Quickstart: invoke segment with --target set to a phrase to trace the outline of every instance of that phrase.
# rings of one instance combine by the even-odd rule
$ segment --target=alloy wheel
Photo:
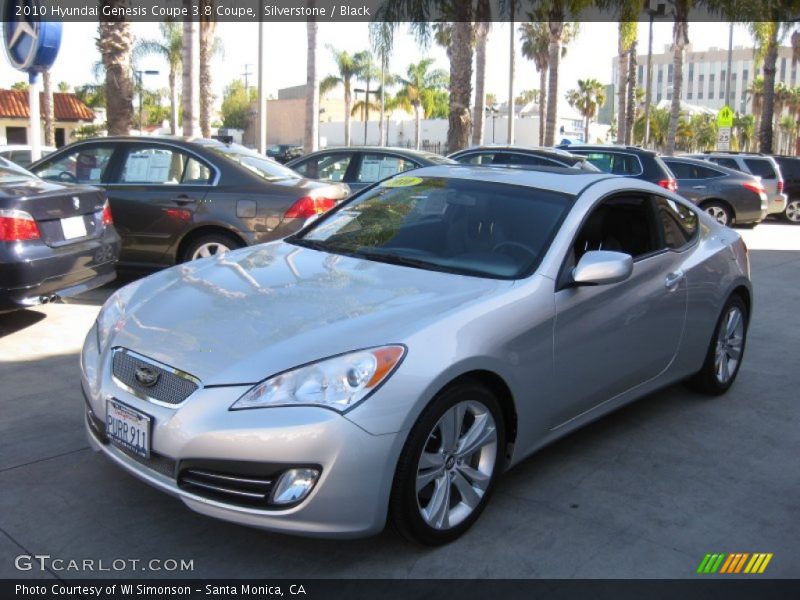
[[[495,420],[488,408],[480,402],[469,400],[457,403],[445,412],[430,432],[418,462],[416,481],[417,505],[423,520],[431,527],[438,530],[451,529],[468,518],[479,505],[488,488],[496,467],[497,455],[497,432]]]
[[[727,313],[725,318],[719,329],[716,344],[714,368],[717,380],[723,384],[727,383],[735,374],[742,356],[744,340],[744,317],[738,306],[731,306]]]
[[[727,211],[721,207],[714,205],[706,207],[705,211],[710,215],[718,222],[723,225],[728,225],[729,217]]]
[[[191,256],[191,260],[194,260],[202,258],[206,258],[227,253],[231,249],[227,246],[218,242],[208,242],[197,247]]]
[[[787,205],[785,211],[785,215],[788,221],[795,223],[800,223],[800,200],[795,199],[790,201]]]

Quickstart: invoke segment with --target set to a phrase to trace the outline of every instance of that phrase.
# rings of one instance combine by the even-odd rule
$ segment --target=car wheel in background
[[[199,236],[191,241],[186,247],[181,257],[181,262],[186,262],[190,261],[226,253],[231,250],[239,248],[243,246],[242,242],[232,236],[221,233],[213,233]]]
[[[690,388],[709,395],[720,395],[727,391],[733,383],[738,373],[744,353],[749,316],[745,302],[737,295],[732,295],[728,301],[720,316],[709,346],[705,361],[700,371],[687,381]]]
[[[785,210],[783,214],[784,219],[789,222],[793,224],[800,224],[800,199],[794,198],[795,199],[790,199]]]
[[[721,203],[713,201],[702,204],[702,209],[711,216],[718,222],[723,225],[730,226],[733,220],[730,210],[726,206]]]
[[[405,537],[413,541],[432,546],[448,543],[460,536],[476,521],[487,503],[497,477],[502,469],[505,432],[502,412],[495,395],[478,383],[469,381],[455,384],[439,394],[423,412],[411,430],[399,460],[394,480],[390,502],[390,519],[397,530]]]

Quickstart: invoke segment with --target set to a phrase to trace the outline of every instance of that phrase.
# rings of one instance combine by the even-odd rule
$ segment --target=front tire
[[[687,383],[690,388],[708,395],[720,395],[726,392],[736,379],[744,354],[749,317],[746,305],[738,294],[730,297],[723,310],[714,331],[703,366]]]
[[[729,208],[720,202],[713,201],[703,204],[702,209],[711,216],[719,223],[726,226],[730,226],[733,221],[733,216]]]
[[[788,222],[796,225],[800,224],[800,199],[794,198],[795,199],[790,199],[784,212],[782,216]]]
[[[242,242],[230,235],[222,233],[210,233],[199,236],[188,243],[180,258],[182,263],[203,258],[224,254],[232,250],[237,249],[243,246]]]
[[[502,467],[505,430],[500,405],[493,393],[477,382],[465,381],[451,386],[438,395],[422,413],[412,429],[399,459],[391,494],[389,511],[392,524],[406,539],[429,546],[438,546],[455,540],[470,528],[485,508]]]

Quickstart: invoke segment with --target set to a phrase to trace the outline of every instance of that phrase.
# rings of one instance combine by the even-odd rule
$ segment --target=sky
[[[610,84],[612,63],[617,51],[617,23],[582,23],[577,39],[571,43],[561,65],[560,87],[564,91],[576,85],[577,79],[591,77]],[[306,63],[306,27],[304,23],[267,23],[266,72],[268,93],[277,96],[277,89],[305,83]],[[258,45],[258,25],[254,23],[219,23],[218,30],[225,54],[215,59],[213,67],[214,85],[217,101],[221,101],[224,88],[233,79],[240,78],[249,64],[251,86],[257,81]],[[95,45],[98,25],[90,23],[65,23],[61,50],[52,72],[54,82],[67,81],[72,87],[93,81],[92,65],[101,59]],[[320,79],[336,71],[329,46],[352,52],[369,49],[368,25],[364,23],[319,23],[318,39]],[[490,32],[487,53],[487,73],[486,92],[495,94],[501,103],[508,98],[509,66],[509,23],[494,23]],[[449,69],[445,50],[435,46],[421,48],[402,25],[397,35],[390,67],[393,73],[404,74],[409,64],[428,56],[435,59],[437,68]],[[727,48],[729,27],[727,23],[691,23],[689,29],[690,41],[696,50],[714,47]],[[539,79],[532,62],[521,57],[517,33],[515,90],[537,89]],[[159,75],[145,76],[144,84],[147,89],[167,88],[167,64],[158,57],[143,59],[138,69],[161,71]],[[671,39],[672,23],[655,23],[652,50],[662,52]],[[13,70],[4,57],[0,59],[0,87],[6,87],[25,78],[24,74]],[[135,23],[131,26],[136,37],[150,39],[158,38],[158,23]],[[737,24],[734,28],[734,45],[751,46],[752,41],[745,27]],[[639,53],[645,53],[647,46],[647,22],[639,25]]]

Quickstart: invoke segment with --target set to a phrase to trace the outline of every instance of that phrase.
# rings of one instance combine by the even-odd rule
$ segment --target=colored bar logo
[[[697,574],[738,574],[742,573],[747,574],[762,574],[766,569],[773,556],[773,553],[707,553],[697,568]]]

